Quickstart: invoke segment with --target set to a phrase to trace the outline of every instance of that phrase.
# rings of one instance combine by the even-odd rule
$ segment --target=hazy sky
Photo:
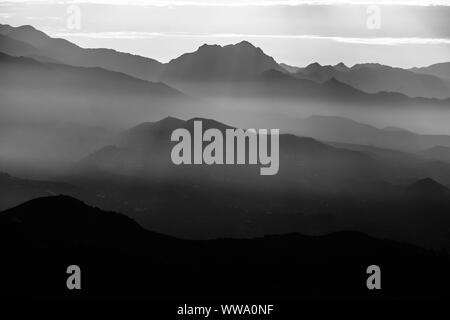
[[[0,0],[0,22],[14,26],[29,24],[55,37],[63,37],[83,47],[105,47],[150,57],[166,62],[185,52],[195,51],[201,44],[224,44],[235,43],[245,39],[260,47],[279,62],[302,66],[316,61],[322,64],[334,64],[342,61],[349,65],[362,62],[375,62],[403,67],[420,66],[450,60],[450,0],[380,0],[376,1],[354,0],[173,0],[138,1],[114,0],[69,1],[59,0],[20,0],[6,1]],[[80,29],[72,23],[79,9]]]

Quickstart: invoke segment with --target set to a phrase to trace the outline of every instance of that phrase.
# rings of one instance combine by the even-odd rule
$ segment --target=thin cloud
[[[431,38],[409,37],[345,37],[331,36],[309,35],[283,35],[261,34],[238,34],[230,33],[208,34],[161,32],[47,32],[54,37],[80,37],[100,39],[149,39],[157,37],[177,37],[200,38],[262,38],[285,39],[321,40],[333,41],[342,43],[372,45],[387,45],[428,44],[450,44],[450,38]]]
[[[53,37],[80,37],[98,39],[147,39],[162,36],[177,35],[175,34],[169,34],[158,32],[56,32],[46,31],[46,33]]]
[[[26,16],[28,17],[24,17],[28,20],[33,20],[42,21],[53,20],[58,21],[56,20],[60,20],[64,19],[62,17],[48,16]]]

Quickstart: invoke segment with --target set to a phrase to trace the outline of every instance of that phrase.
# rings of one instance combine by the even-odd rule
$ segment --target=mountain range
[[[425,67],[416,67],[409,69],[412,71],[418,73],[432,75],[443,78],[444,79],[450,79],[450,63],[446,62],[442,62],[444,63],[438,63]]]
[[[164,81],[170,83],[206,81],[232,81],[250,79],[268,70],[275,70],[292,74],[299,78],[320,82],[324,82],[333,78],[368,93],[385,92],[397,92],[413,97],[442,98],[450,98],[450,83],[448,72],[442,70],[448,70],[448,63],[408,70],[375,64],[358,64],[350,68],[341,63],[334,66],[322,66],[318,63],[314,63],[304,68],[294,67],[289,67],[285,64],[279,64],[271,57],[267,55],[260,49],[245,41],[232,45],[221,46],[215,45],[203,45],[194,52],[184,54],[164,64],[152,59],[106,49],[84,49],[64,39],[52,38],[30,26],[12,27],[8,25],[0,25],[0,51],[10,55],[31,57],[44,62],[59,62],[64,64],[87,67],[99,67],[128,74],[132,76],[151,81]]]
[[[383,177],[389,181],[397,181],[394,177],[403,177],[403,181],[422,176],[432,177],[450,185],[450,164],[443,162],[440,157],[433,157],[429,151],[450,142],[450,136],[418,135],[404,130],[388,128],[380,129],[343,118],[335,117],[313,116],[294,121],[300,130],[295,134],[281,134],[279,138],[280,142],[280,171],[277,178],[271,179],[272,190],[276,190],[277,181],[281,180],[285,186],[285,179],[291,176],[297,176],[297,188],[303,181],[311,191],[319,180],[321,185],[328,185],[328,179],[332,179],[334,188],[339,184],[339,177],[344,178],[346,184],[351,178],[355,184],[359,181],[369,181]],[[193,118],[185,121],[174,117],[168,117],[159,121],[143,123],[124,131],[109,139],[111,145],[104,146],[80,161],[77,166],[78,169],[96,168],[113,173],[140,174],[144,172],[152,177],[154,173],[171,176],[167,170],[175,172],[180,169],[172,164],[170,154],[175,142],[170,142],[170,135],[176,128],[185,128],[194,135],[194,121],[201,121],[204,130],[211,128],[219,129],[224,133],[226,129],[233,127],[211,119]],[[200,173],[210,172],[208,178],[231,182],[236,178],[240,185],[251,183],[255,168],[241,169],[232,168],[220,169],[207,166],[200,166],[195,170],[186,170],[182,173],[186,175],[188,171],[195,173],[192,177],[200,178]],[[393,163],[402,163],[402,168],[392,167]],[[303,170],[302,166],[298,166],[299,161],[308,170]],[[332,164],[333,170],[327,170]],[[226,180],[221,174],[226,174]]]
[[[52,38],[40,31],[28,25],[17,27],[12,27],[8,25],[0,25],[0,33],[3,37],[0,38],[0,51],[15,56],[21,56],[34,57],[40,57],[41,60],[48,61],[57,62],[69,65],[88,67],[99,67],[114,71],[126,73],[132,76],[147,80],[153,81],[157,79],[158,75],[161,71],[162,64],[156,60],[139,56],[108,49],[84,49],[66,40],[62,39]],[[17,40],[16,44],[12,43]]]
[[[417,134],[397,127],[409,121],[439,118],[429,122],[431,130],[438,133],[447,127],[450,99],[436,99],[446,88],[440,87],[446,80],[435,75],[419,74],[419,70],[406,70],[371,64],[348,67],[342,63],[334,66],[311,65],[304,68],[282,65],[247,41],[225,46],[206,45],[163,64],[151,59],[104,49],[85,49],[62,39],[54,39],[30,26],[14,27],[2,25],[0,31],[0,84],[1,107],[0,165],[3,171],[18,174],[22,179],[3,176],[1,181],[10,201],[0,202],[5,208],[32,197],[61,192],[68,193],[96,206],[125,213],[147,228],[166,234],[192,239],[209,239],[219,237],[253,237],[279,233],[298,232],[313,235],[345,230],[360,230],[373,235],[434,247],[448,247],[449,199],[446,189],[450,184],[450,165],[445,157],[445,148],[450,147],[450,136]],[[194,120],[201,120],[206,128],[250,127],[255,121],[264,124],[261,128],[279,128],[283,133],[280,137],[280,171],[276,176],[260,178],[258,166],[175,166],[170,160],[170,134],[175,129],[184,128],[192,132]],[[356,122],[363,115],[382,123],[387,119],[391,127],[381,128]],[[45,182],[32,180],[20,166],[26,160],[28,168],[46,178]],[[350,118],[322,116],[316,114],[344,114]],[[420,98],[407,96],[422,89]],[[357,87],[354,80],[368,88]],[[350,77],[339,79],[344,73]],[[272,119],[281,119],[276,125]]]
[[[417,195],[419,187],[409,188],[413,184],[426,178],[432,179],[436,185],[450,186],[450,163],[433,160],[417,154],[354,144],[320,142],[311,138],[285,134],[280,135],[280,169],[277,175],[270,177],[260,177],[259,166],[210,166],[206,165],[176,166],[171,162],[170,155],[174,142],[170,142],[171,132],[176,128],[186,128],[192,133],[194,120],[202,121],[204,128],[214,127],[224,130],[230,126],[208,119],[196,118],[185,120],[169,117],[156,122],[147,122],[126,130],[110,139],[111,144],[103,146],[80,161],[58,180],[90,190],[106,199],[102,207],[123,212],[134,218],[145,227],[164,233],[189,238],[209,238],[217,236],[249,237],[272,233],[282,233],[295,231],[318,234],[344,229],[350,224],[353,228],[374,234],[431,245],[446,243],[446,213],[449,198],[447,193],[434,194],[424,187],[423,194]],[[436,207],[435,215],[426,218],[428,207],[432,202]],[[443,230],[429,233],[428,226],[435,226],[438,219]],[[410,209],[412,199],[423,204],[414,211]],[[376,217],[374,224],[367,223],[368,216]],[[395,208],[396,215],[389,215],[389,208]],[[382,231],[388,224],[392,233]],[[379,207],[383,207],[387,215],[380,214]],[[416,228],[414,233],[405,232],[408,228]],[[359,210],[365,212],[364,218],[358,215]],[[418,228],[415,219],[423,220]],[[216,213],[211,217],[210,210]]]
[[[447,187],[450,186],[450,164],[430,159],[420,154],[346,143],[326,143],[309,138],[285,134],[280,135],[280,172],[274,177],[260,177],[258,166],[175,166],[170,159],[170,152],[174,142],[170,142],[170,134],[176,128],[185,128],[192,132],[194,120],[202,121],[204,128],[218,128],[222,131],[231,126],[210,119],[194,118],[187,120],[170,117],[154,122],[146,122],[109,137],[110,142],[82,159],[69,170],[51,179],[58,182],[20,179],[5,175],[1,175],[0,186],[7,196],[0,204],[2,209],[39,196],[62,193],[77,197],[88,203],[105,209],[123,212],[146,228],[166,234],[192,239],[209,239],[219,237],[249,237],[294,232],[316,235],[345,230],[360,230],[370,234],[432,247],[449,247],[448,238],[450,199]],[[387,133],[398,132],[398,128],[386,128]],[[429,207],[433,207],[433,215],[429,214]]]
[[[106,143],[105,139],[109,134],[137,124],[148,119],[152,120],[171,115],[185,118],[199,116],[212,118],[226,109],[230,119],[233,112],[239,112],[239,125],[249,125],[256,119],[265,119],[265,113],[277,112],[286,114],[279,128],[284,130],[329,140],[326,134],[316,136],[313,131],[297,131],[297,126],[285,126],[297,112],[334,113],[350,109],[355,116],[375,108],[382,108],[385,113],[426,109],[434,113],[448,108],[449,100],[410,98],[400,93],[391,92],[367,93],[338,80],[334,77],[322,83],[306,79],[301,79],[285,71],[275,60],[260,49],[245,41],[229,46],[205,45],[194,52],[183,55],[165,64],[146,58],[104,49],[83,49],[65,40],[52,38],[30,26],[15,27],[0,25],[0,94],[2,98],[2,124],[8,134],[0,142],[1,150],[12,150],[15,155],[25,155],[51,172],[59,160],[67,164],[73,159],[80,158]],[[17,172],[13,167],[20,162],[0,154],[0,163],[5,164],[8,171]],[[439,145],[447,146],[444,137],[442,143],[417,143],[417,148],[422,149]],[[340,139],[336,142],[362,143],[353,139]],[[343,70],[348,67],[337,64],[336,69]],[[58,153],[52,152],[55,145],[60,149]],[[273,123],[269,116],[264,124]],[[167,84],[150,80],[164,80]],[[401,147],[410,150],[409,144]],[[24,162],[23,167],[31,166]]]
[[[309,298],[449,298],[449,287],[450,207],[450,62],[405,69],[373,63],[324,65],[315,62],[303,67],[281,63],[248,41],[225,45],[205,44],[164,64],[154,59],[108,49],[83,48],[67,40],[54,38],[28,25],[16,27],[0,24],[0,231],[1,273],[0,297],[77,299],[136,298],[186,301],[200,299],[260,299],[276,303],[276,299]],[[276,175],[260,176],[261,165],[174,165],[170,154],[177,142],[170,140],[175,129],[185,129],[194,137],[194,122],[201,121],[203,130],[214,128],[223,133],[229,128],[279,129],[279,169]],[[83,291],[65,290],[67,265],[81,265]],[[382,266],[383,291],[366,290],[367,266],[374,264]]]
[[[304,68],[290,69],[297,78],[307,79],[322,83],[333,78],[345,83],[365,92],[374,93],[382,91],[391,92],[399,92],[411,97],[417,97],[438,98],[442,99],[450,97],[450,81],[446,78],[441,78],[435,75],[430,72],[426,74],[424,70],[420,71],[420,69],[413,71],[373,63],[357,64],[351,67],[348,67],[342,63],[334,66],[323,66],[317,63],[313,63]],[[444,67],[444,63],[439,68]]]
[[[183,114],[194,114],[206,109],[206,103],[191,97],[161,82],[152,82],[136,78],[126,74],[97,67],[77,67],[58,63],[37,61],[33,58],[11,56],[0,52],[0,78],[1,114],[0,121],[2,129],[0,140],[0,164],[13,173],[20,167],[27,171],[30,166],[36,175],[38,168],[44,172],[53,174],[63,166],[77,160],[106,142],[106,138],[114,132],[135,124],[141,119],[164,116],[168,113]]]
[[[450,136],[446,135],[433,135],[419,134],[403,129],[386,127],[381,129],[371,125],[361,123],[347,118],[335,116],[321,116],[315,115],[309,117],[297,119],[286,125],[293,134],[309,136],[324,141],[347,143],[359,145],[363,145],[410,152],[414,153],[437,147],[450,147]],[[442,160],[438,157],[433,159]],[[431,153],[429,158],[433,158]]]
[[[4,119],[17,117],[23,113],[24,108],[30,108],[25,117],[21,116],[21,121],[34,113],[33,120],[37,121],[41,118],[50,119],[69,120],[73,122],[80,121],[87,123],[101,123],[102,121],[112,123],[135,123],[136,120],[150,115],[165,114],[170,106],[170,111],[174,112],[178,109],[189,109],[189,107],[201,107],[202,103],[163,83],[146,81],[121,73],[97,67],[77,67],[56,63],[43,63],[31,58],[21,57],[15,57],[0,53],[0,71],[3,75],[0,79],[0,89],[3,105],[2,110]]]
[[[174,81],[190,81],[197,80],[204,81],[209,79],[224,80],[238,79],[252,77],[268,69],[283,70],[274,59],[264,54],[261,49],[255,47],[248,42],[244,41],[235,45],[230,45],[222,47],[217,45],[203,45],[196,52],[185,54],[164,64],[152,59],[106,49],[84,49],[66,40],[52,38],[30,26],[22,26],[15,28],[8,25],[0,25],[0,51],[13,56],[20,56],[33,57],[45,62],[57,62],[65,64],[86,67],[99,67],[114,71],[126,73],[132,76],[151,81],[162,79]]]

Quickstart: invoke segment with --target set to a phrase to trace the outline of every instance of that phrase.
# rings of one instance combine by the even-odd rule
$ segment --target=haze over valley
[[[0,249],[2,256],[0,298],[77,300],[134,299],[158,301],[146,305],[147,310],[164,309],[162,319],[175,314],[175,305],[189,301],[205,307],[232,301],[273,304],[283,319],[289,299],[298,317],[300,299],[353,299],[359,300],[406,299],[448,299],[450,295],[450,69],[450,3],[442,0],[288,0],[101,0],[16,0],[0,2]]]
[[[53,38],[31,26],[0,25],[0,81],[1,109],[0,162],[2,170],[1,183],[8,196],[1,201],[1,208],[5,209],[39,196],[64,193],[105,209],[122,212],[132,217],[147,229],[184,238],[205,239],[220,237],[253,237],[276,233],[299,232],[315,235],[350,229],[426,246],[449,247],[448,215],[450,178],[450,131],[447,124],[450,119],[450,75],[445,73],[447,65],[407,69],[371,63],[348,66],[342,63],[325,66],[315,63],[302,67],[283,64],[248,41],[225,45],[203,45],[166,63],[149,58],[107,49],[84,49],[66,40]],[[280,128],[280,170],[274,177],[260,177],[258,166],[176,166],[170,161],[171,133],[179,127],[192,131],[194,119],[203,121],[205,128]],[[429,205],[435,208],[432,217],[428,212]],[[411,201],[419,202],[412,212]]]

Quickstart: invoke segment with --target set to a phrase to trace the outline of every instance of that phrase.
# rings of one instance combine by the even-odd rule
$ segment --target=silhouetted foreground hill
[[[310,237],[294,234],[239,240],[185,241],[146,231],[131,219],[119,214],[90,207],[66,195],[36,199],[0,213],[0,248],[2,255],[0,270],[2,276],[1,295],[6,297],[51,298],[127,298],[165,299],[191,301],[196,299],[211,300],[263,299],[273,301],[285,299],[318,298],[449,298],[450,281],[448,272],[450,265],[449,256],[392,241],[375,239],[357,232],[343,232],[317,237]],[[81,291],[70,291],[66,289],[66,268],[73,264],[80,265],[82,285]],[[374,263],[381,267],[381,291],[369,291],[366,287],[366,268]]]
[[[19,204],[34,198],[64,194],[70,195],[85,200],[93,201],[93,196],[83,189],[69,184],[51,181],[46,181],[23,179],[12,176],[6,173],[0,172],[0,191],[1,195],[0,200],[0,211],[16,206]]]

